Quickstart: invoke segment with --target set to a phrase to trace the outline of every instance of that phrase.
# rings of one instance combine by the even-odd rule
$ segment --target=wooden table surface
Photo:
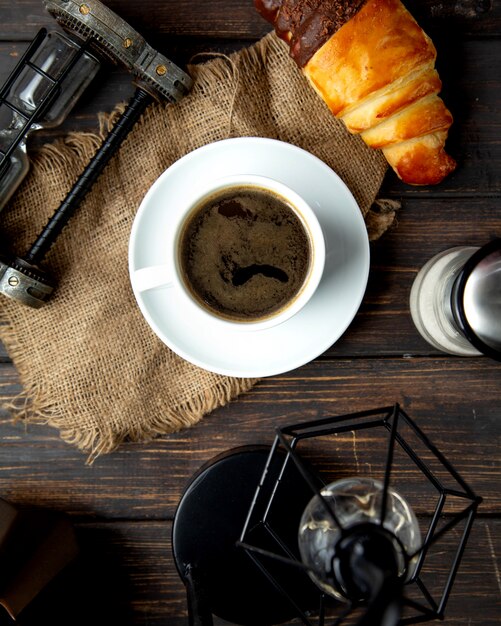
[[[345,335],[322,356],[294,371],[262,380],[253,390],[227,406],[213,412],[193,428],[143,444],[128,444],[88,466],[83,454],[60,440],[57,432],[47,427],[13,423],[6,411],[0,411],[0,496],[18,505],[38,505],[70,514],[83,549],[78,571],[68,575],[67,590],[41,607],[47,617],[30,623],[173,625],[186,623],[185,595],[171,556],[171,529],[174,512],[185,484],[202,463],[226,449],[243,444],[269,444],[278,425],[366,409],[399,402],[421,426],[483,500],[448,607],[446,623],[456,626],[491,626],[501,621],[501,491],[500,487],[501,365],[486,358],[458,358],[434,350],[418,335],[409,314],[409,289],[418,270],[432,255],[455,245],[481,245],[501,234],[501,3],[494,0],[413,0],[406,3],[436,44],[444,98],[455,118],[448,145],[459,164],[457,171],[438,187],[414,188],[402,185],[390,171],[385,181],[382,195],[403,201],[396,226],[372,246],[370,281],[360,310]],[[107,4],[140,31],[151,44],[182,65],[197,51],[229,52],[250,44],[268,32],[269,26],[255,13],[251,0],[183,0],[108,0]],[[2,82],[40,26],[55,26],[40,0],[0,0],[0,78]],[[126,72],[114,67],[89,88],[63,126],[42,135],[46,142],[70,130],[97,130],[96,114],[129,97],[133,88]],[[0,395],[13,397],[21,391],[18,375],[4,348],[0,348]],[[349,447],[358,468],[363,466],[364,444],[353,438]]]

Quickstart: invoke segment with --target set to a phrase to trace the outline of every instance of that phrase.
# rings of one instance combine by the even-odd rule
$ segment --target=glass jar
[[[465,246],[450,248],[434,256],[421,268],[412,285],[410,296],[410,311],[415,326],[425,340],[440,351],[460,356],[478,356],[483,354],[501,361],[501,239],[496,239],[482,247]]]

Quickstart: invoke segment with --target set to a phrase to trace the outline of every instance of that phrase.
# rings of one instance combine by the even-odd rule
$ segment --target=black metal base
[[[264,446],[235,448],[209,462],[195,477],[186,490],[178,506],[174,520],[172,542],[175,561],[180,575],[187,587],[191,624],[211,624],[213,614],[232,623],[247,626],[264,626],[287,621],[295,616],[296,612],[284,595],[276,589],[251,558],[236,543],[240,538],[247,516],[269,454],[269,448]],[[313,494],[298,477],[294,464],[290,463],[280,483],[280,519],[274,517],[273,526],[281,535],[289,538],[289,544],[297,550],[297,534],[301,514]],[[268,558],[266,565],[280,585],[304,611],[318,608],[318,591],[304,571],[275,563],[270,563]],[[270,467],[269,472],[278,474],[283,465],[278,457]]]

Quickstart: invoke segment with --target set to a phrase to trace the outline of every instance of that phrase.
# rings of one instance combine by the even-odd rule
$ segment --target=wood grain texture
[[[108,0],[105,4],[145,36],[151,35],[154,39],[159,33],[181,35],[186,37],[258,39],[269,30],[269,26],[255,11],[252,0],[214,0],[209,3],[200,4],[199,0],[185,0],[179,3],[172,0],[149,0],[145,2],[127,2],[127,0]],[[449,0],[442,2],[431,0],[408,0],[405,4],[427,26],[446,20],[450,24],[459,25],[469,33],[499,33],[501,26],[501,12],[497,2],[493,0]],[[34,27],[51,26],[54,22],[44,9],[41,0],[0,0],[0,39],[31,39]]]
[[[145,444],[126,444],[111,455],[99,458],[91,467],[83,467],[85,456],[57,439],[57,433],[43,427],[30,426],[26,432],[22,423],[11,424],[3,413],[0,453],[0,492],[13,502],[28,503],[34,499],[45,506],[66,510],[79,515],[136,519],[171,517],[188,479],[206,462],[227,449],[250,444],[271,444],[277,426],[399,403],[460,470],[464,477],[484,500],[482,511],[492,513],[501,513],[501,497],[497,483],[501,464],[499,431],[501,383],[498,366],[485,359],[433,359],[427,358],[373,359],[320,360],[286,374],[262,380],[254,389],[227,406],[214,412],[195,427]],[[326,442],[324,451],[309,451],[323,468],[332,454],[332,470],[336,476],[377,470],[385,439],[361,434],[340,438],[339,446]],[[14,369],[7,364],[1,367],[2,395],[15,394],[20,390]],[[425,482],[405,471],[422,500],[415,503],[424,512],[429,502]]]
[[[12,421],[6,410],[0,410],[0,496],[20,505],[38,505],[71,514],[82,549],[81,557],[52,590],[33,606],[25,624],[43,623],[106,626],[113,624],[182,626],[187,623],[185,594],[171,555],[171,523],[183,489],[200,466],[221,452],[240,445],[271,443],[277,426],[391,404],[397,400],[454,465],[483,500],[449,604],[445,623],[457,626],[495,626],[501,612],[501,496],[498,488],[501,466],[501,365],[485,358],[462,359],[439,353],[428,345],[415,330],[408,308],[409,291],[418,269],[433,255],[455,245],[481,245],[501,233],[501,74],[501,3],[491,0],[405,0],[405,4],[432,37],[438,51],[437,66],[444,84],[442,96],[455,117],[447,147],[458,161],[458,170],[438,187],[414,188],[401,184],[390,171],[380,194],[403,201],[396,223],[384,237],[371,245],[371,269],[366,294],[353,322],[341,338],[318,359],[294,371],[260,381],[254,389],[226,407],[216,410],[190,429],[145,443],[128,443],[89,466],[83,454],[61,440],[55,428]],[[106,0],[106,4],[142,33],[152,45],[183,66],[198,52],[231,52],[258,40],[270,27],[256,14],[251,0],[178,1],[170,0]],[[381,433],[351,432],[307,446],[303,452],[326,476],[377,475],[381,470]],[[97,131],[97,115],[128,99],[134,89],[129,75],[122,68],[105,66],[61,127],[40,134],[30,142],[30,151],[71,131]],[[0,0],[0,84],[4,80],[40,26],[54,28],[54,20],[45,12],[41,0]],[[421,514],[428,512],[437,496],[399,453],[395,482],[411,492],[412,506]],[[4,348],[0,346],[0,397],[9,401],[22,391],[19,378]],[[451,501],[446,512],[457,510],[458,502]],[[443,573],[444,565],[438,557],[437,570]]]
[[[187,623],[185,590],[176,570],[171,551],[171,523],[167,521],[133,523],[122,521],[114,522],[77,523],[76,529],[82,551],[80,558],[38,603],[36,616],[26,621],[26,626],[44,623],[60,626],[70,623],[74,626],[106,626],[111,623],[133,624],[153,626],[183,626]],[[499,622],[499,556],[501,549],[501,530],[499,521],[481,518],[476,520],[463,558],[463,562],[446,609],[446,623],[458,626],[496,626]],[[214,626],[222,626],[229,623],[216,618]]]

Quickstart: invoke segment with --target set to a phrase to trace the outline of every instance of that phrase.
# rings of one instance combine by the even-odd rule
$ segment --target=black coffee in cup
[[[307,279],[312,258],[312,247],[308,232],[294,209],[285,198],[272,191],[252,185],[227,187],[205,198],[192,210],[181,232],[178,246],[181,275],[188,289],[200,304],[218,316],[230,320],[248,322],[263,320],[280,312],[296,299]]]

